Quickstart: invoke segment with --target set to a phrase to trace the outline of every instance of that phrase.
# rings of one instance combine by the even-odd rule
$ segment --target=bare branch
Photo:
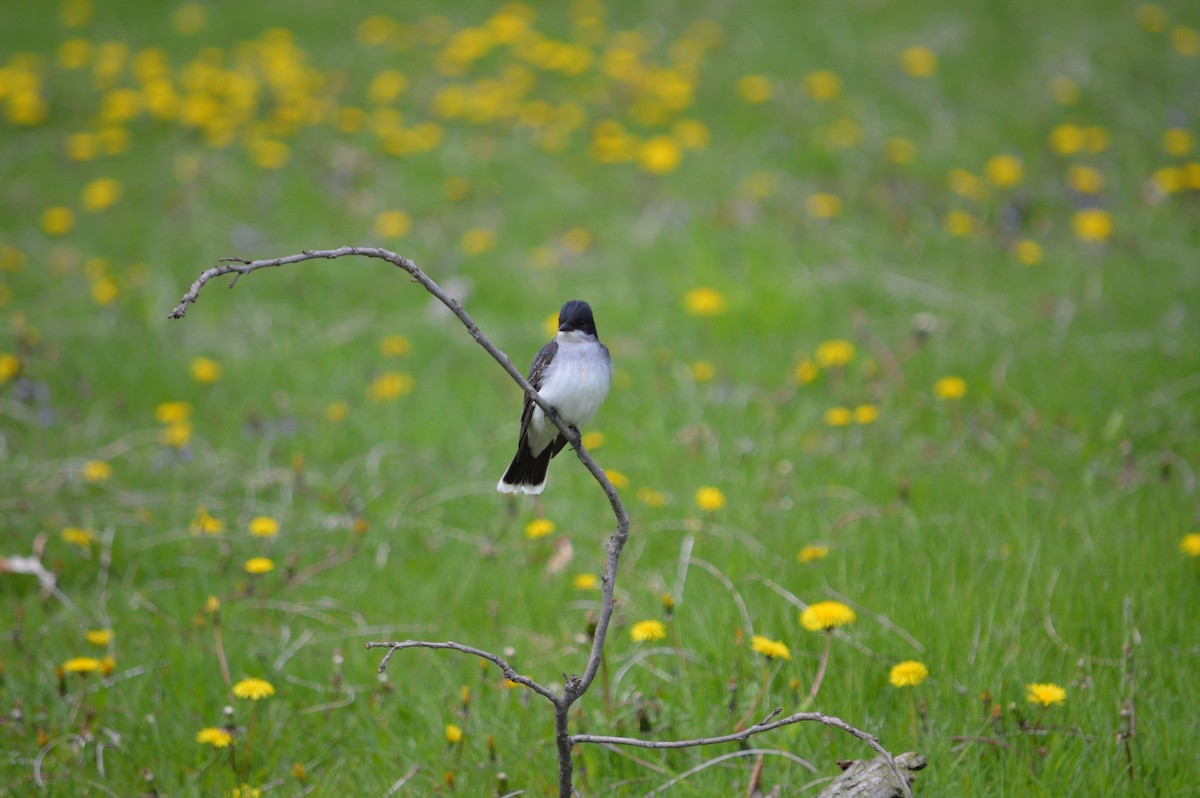
[[[776,721],[766,722],[781,710],[777,710],[760,722],[741,731],[715,737],[670,741],[647,740],[635,738],[583,734],[570,736],[571,744],[586,743],[613,745],[624,745],[656,749],[676,749],[743,741],[753,735],[766,732],[799,722],[812,721],[839,729],[863,741],[885,759],[901,783],[905,785],[905,794],[911,798],[911,791],[907,786],[907,782],[890,753],[881,745],[876,737],[849,724],[842,719],[817,712],[798,712]]]
[[[397,642],[366,642],[366,649],[381,648],[389,649],[378,667],[380,673],[384,672],[392,655],[399,650],[413,648],[448,649],[482,658],[498,666],[508,680],[527,687],[557,705],[558,696],[547,688],[529,678],[518,673],[506,660],[488,651],[450,641],[438,642],[409,640]]]

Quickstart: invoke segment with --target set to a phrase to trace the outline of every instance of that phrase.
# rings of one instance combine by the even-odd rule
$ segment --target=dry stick
[[[309,250],[280,258],[250,261],[240,258],[223,258],[218,265],[201,273],[170,314],[173,319],[184,318],[189,304],[195,303],[203,287],[214,278],[235,274],[231,289],[243,275],[265,268],[273,268],[309,260],[359,256],[383,260],[403,270],[454,313],[477,343],[486,350],[520,387],[528,398],[538,406],[571,444],[579,460],[601,487],[609,501],[617,523],[616,532],[610,537],[602,581],[602,602],[591,649],[583,674],[566,676],[562,694],[557,694],[518,673],[504,660],[490,652],[450,642],[409,641],[367,644],[368,648],[389,648],[379,667],[382,672],[394,651],[413,647],[451,649],[483,658],[501,667],[507,678],[530,689],[549,700],[555,708],[556,741],[559,763],[559,798],[572,798],[574,793],[572,747],[579,742],[601,742],[648,747],[687,747],[743,739],[748,736],[802,720],[815,720],[841,729],[863,740],[885,758],[900,779],[907,795],[911,793],[890,755],[875,738],[838,719],[815,713],[800,713],[773,723],[761,723],[726,738],[713,738],[673,745],[625,738],[604,738],[586,735],[570,736],[568,715],[571,706],[588,690],[597,674],[615,603],[614,591],[620,557],[628,538],[629,517],[612,483],[582,445],[578,431],[565,424],[551,405],[544,400],[506,356],[480,330],[463,307],[409,259],[382,248],[344,246],[328,250]]]

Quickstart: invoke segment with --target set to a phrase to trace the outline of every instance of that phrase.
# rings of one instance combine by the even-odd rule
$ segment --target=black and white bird
[[[609,350],[599,341],[591,307],[585,301],[573,300],[564,304],[560,311],[557,336],[538,352],[531,365],[527,379],[543,399],[553,407],[561,421],[577,430],[594,415],[609,391],[613,371]],[[567,440],[537,404],[525,395],[521,418],[520,435],[516,454],[497,486],[498,492],[539,494],[544,490],[550,460],[566,445]]]

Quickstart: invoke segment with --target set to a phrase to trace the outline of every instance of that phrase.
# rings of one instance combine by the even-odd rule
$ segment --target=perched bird
[[[543,399],[553,407],[561,420],[576,430],[590,419],[607,396],[613,372],[609,350],[599,341],[591,307],[585,301],[573,300],[565,303],[560,311],[557,336],[538,352],[531,365],[527,379]],[[544,490],[549,461],[566,445],[567,440],[539,406],[527,395],[524,399],[517,453],[496,488],[501,493],[539,494]]]

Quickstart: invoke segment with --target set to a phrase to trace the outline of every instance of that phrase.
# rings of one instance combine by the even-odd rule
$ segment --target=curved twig
[[[448,649],[479,657],[493,663],[501,669],[506,679],[529,688],[553,703],[557,703],[558,697],[555,693],[531,679],[518,673],[506,660],[488,651],[450,641],[440,642],[410,640],[397,642],[366,642],[366,649],[381,648],[389,649],[378,666],[379,673],[384,672],[391,657],[398,650],[413,648]]]

